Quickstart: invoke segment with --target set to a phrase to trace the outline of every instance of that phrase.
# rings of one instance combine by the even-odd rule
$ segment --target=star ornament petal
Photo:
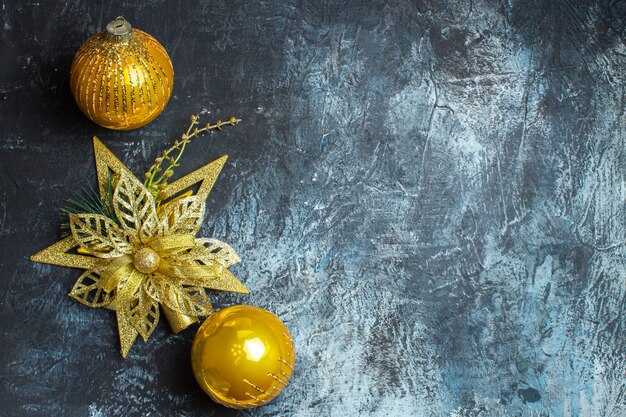
[[[162,310],[176,334],[198,320],[198,316],[209,316],[214,311],[204,289],[246,293],[250,291],[227,269],[240,260],[231,246],[217,240],[195,237],[202,224],[207,197],[225,163],[226,155],[168,185],[161,193],[159,204],[145,186],[95,137],[93,139],[99,192],[103,201],[109,201],[113,213],[112,218],[99,214],[70,214],[71,235],[32,256],[31,261],[85,269],[74,285],[69,295],[77,301],[90,307],[103,307],[116,311],[122,356],[126,357],[138,335],[147,341],[157,325]],[[109,196],[109,182],[115,191]],[[189,189],[198,184],[197,192]]]

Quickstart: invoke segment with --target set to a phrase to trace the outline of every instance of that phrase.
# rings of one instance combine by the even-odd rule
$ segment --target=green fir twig
[[[115,222],[118,226],[121,224],[114,211],[112,201],[114,189],[113,176],[109,175],[107,182],[106,195],[104,199],[100,196],[99,191],[93,186],[83,186],[71,197],[66,200],[64,205],[61,210],[64,220],[61,225],[61,231],[64,236],[70,234],[70,226],[68,218],[70,214],[97,214],[105,216]]]

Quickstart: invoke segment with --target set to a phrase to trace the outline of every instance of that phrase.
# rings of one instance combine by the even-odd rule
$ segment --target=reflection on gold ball
[[[72,63],[70,78],[70,86],[79,108],[94,122],[106,128],[118,130],[130,130],[146,125],[158,116],[166,106],[172,92],[174,75],[171,61],[163,46],[154,38],[141,30],[135,29],[122,17],[118,17],[107,25],[106,30],[91,37],[80,47]]]
[[[231,408],[250,408],[259,406],[272,400],[283,390],[291,376],[295,358],[293,342],[288,330],[276,316],[265,310],[250,306],[240,305],[226,308],[213,314],[201,325],[194,340],[191,354],[193,371],[200,386],[214,401]]]

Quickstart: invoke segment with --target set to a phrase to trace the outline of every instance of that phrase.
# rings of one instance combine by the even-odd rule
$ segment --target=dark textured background
[[[624,152],[626,62],[624,2],[563,0],[365,2],[131,1],[44,1],[2,0],[0,59],[0,272],[0,415],[19,416],[218,416],[581,416],[614,417],[626,415],[625,360],[626,156]],[[138,341],[125,361],[120,356],[114,315],[106,309],[88,309],[66,296],[80,271],[29,262],[28,256],[58,240],[62,201],[80,184],[95,182],[91,137],[97,134],[136,174],[143,174],[159,151],[185,129],[190,114],[202,111],[203,122],[236,115],[244,120],[240,125],[194,143],[179,173],[185,173],[227,152],[231,156],[210,198],[202,234],[230,242],[244,261],[232,269],[253,292],[249,297],[212,293],[217,307],[246,302],[272,310],[284,320],[295,338],[299,360],[291,383],[278,401],[257,410],[234,412],[213,404],[196,385],[188,361],[194,329],[173,336],[164,319],[148,344]],[[160,40],[171,56],[176,74],[173,97],[161,117],[145,128],[129,132],[108,131],[90,123],[77,109],[69,91],[68,76],[72,56],[82,42],[119,14]]]

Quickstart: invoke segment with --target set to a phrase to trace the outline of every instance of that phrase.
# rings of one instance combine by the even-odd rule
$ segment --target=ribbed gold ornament
[[[171,61],[163,46],[154,38],[145,32],[134,28],[122,17],[118,17],[107,25],[106,30],[91,37],[80,47],[72,63],[70,78],[71,89],[78,106],[89,119],[106,128],[117,130],[130,130],[144,126],[156,118],[166,106],[171,95],[174,75]]]

